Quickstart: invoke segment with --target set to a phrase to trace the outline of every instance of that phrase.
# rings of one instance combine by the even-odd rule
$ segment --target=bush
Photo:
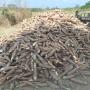
[[[8,20],[12,26],[13,25],[14,25],[22,21],[24,20],[22,19],[30,18],[32,16],[32,12],[31,14],[30,10],[25,9],[13,8],[15,9],[9,8],[5,9],[5,7],[2,11],[2,13],[1,13],[4,18],[8,19]]]
[[[8,18],[8,22],[9,21],[11,25],[15,25],[16,24],[16,20],[14,14],[9,12],[9,10],[8,9],[4,9],[2,10],[2,14],[7,20]]]
[[[28,10],[24,9],[17,9],[12,12],[14,15],[17,23],[18,23],[22,21],[27,18],[30,18],[32,16],[32,12]]]

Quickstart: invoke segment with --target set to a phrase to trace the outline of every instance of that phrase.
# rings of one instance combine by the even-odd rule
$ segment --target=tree
[[[90,1],[88,1],[85,5],[88,6],[86,5],[90,5]]]
[[[83,9],[85,9],[90,8],[90,1],[89,1],[84,5],[80,7]]]

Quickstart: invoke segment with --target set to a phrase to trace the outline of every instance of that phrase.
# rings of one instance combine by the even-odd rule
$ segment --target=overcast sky
[[[38,7],[42,8],[49,7],[57,7],[64,8],[69,7],[73,7],[77,5],[83,5],[88,1],[90,1],[90,0],[0,0],[0,5],[1,7],[4,3],[9,4],[16,4],[21,6],[34,7]],[[21,3],[21,1],[22,1],[22,2]]]

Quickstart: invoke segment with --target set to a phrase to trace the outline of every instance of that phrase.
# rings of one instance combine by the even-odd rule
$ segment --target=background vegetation
[[[57,7],[53,8],[50,8],[48,7],[44,9],[40,8],[20,8],[13,4],[10,4],[6,7],[1,7],[0,10],[0,26],[9,26],[14,25],[22,21],[23,19],[32,17],[34,15],[38,15],[36,14],[49,10],[61,9]],[[76,10],[85,10],[90,11],[90,1],[88,1],[85,5],[81,6],[77,5],[75,7],[71,8],[66,8],[62,9],[63,11],[74,15]]]
[[[85,5],[81,6],[81,9],[90,9],[90,1],[88,1]]]

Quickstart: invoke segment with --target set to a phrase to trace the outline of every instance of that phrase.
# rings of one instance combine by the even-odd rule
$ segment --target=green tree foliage
[[[89,1],[83,6],[81,6],[81,9],[86,9],[90,8],[90,1]]]

